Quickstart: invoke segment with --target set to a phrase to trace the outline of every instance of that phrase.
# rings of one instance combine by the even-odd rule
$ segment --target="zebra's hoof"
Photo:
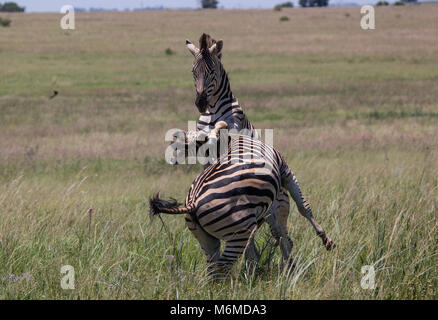
[[[331,239],[328,237],[326,237],[323,241],[323,243],[327,250],[329,251],[335,248],[336,246],[332,239]]]
[[[288,267],[288,271],[291,272],[295,271],[296,267],[296,264],[291,260],[290,262],[289,260]]]

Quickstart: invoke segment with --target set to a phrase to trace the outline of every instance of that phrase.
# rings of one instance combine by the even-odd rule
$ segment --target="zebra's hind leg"
[[[190,215],[186,215],[185,219],[187,227],[192,233],[198,241],[205,254],[207,259],[208,269],[208,274],[215,276],[217,273],[215,266],[216,261],[220,258],[220,240],[212,236],[204,231],[197,223],[193,221],[193,219]]]
[[[289,214],[290,204],[289,197],[285,188],[281,188],[280,192],[271,207],[266,219],[271,231],[272,235],[276,241],[275,246],[280,245],[281,252],[284,260],[287,260],[290,256],[293,245],[292,241],[288,235],[287,219]]]
[[[293,243],[287,233],[287,229],[283,227],[280,223],[277,215],[279,214],[278,207],[275,212],[273,212],[267,216],[267,221],[269,225],[271,232],[273,236],[277,241],[280,245],[280,248],[282,253],[283,261],[289,262],[290,266],[294,266],[292,259],[289,261],[291,254]]]
[[[244,230],[232,234],[229,238],[225,239],[225,246],[224,250],[222,254],[216,262],[217,267],[218,271],[224,275],[230,274],[229,273],[234,264],[244,252],[246,256],[251,258],[252,261],[257,258],[252,251],[255,249],[255,253],[256,251],[254,241],[254,235],[258,225],[254,224],[252,226]],[[246,254],[249,249],[248,255]]]
[[[255,244],[255,242],[254,237],[252,237],[249,242],[247,247],[245,251],[245,259],[249,262],[254,263],[258,263],[260,259],[260,254]]]
[[[302,195],[300,187],[295,175],[291,171],[291,177],[287,183],[287,187],[293,199],[296,203],[299,211],[301,215],[308,219],[314,228],[317,234],[322,240],[323,244],[328,251],[336,247],[332,239],[327,236],[323,228],[317,223],[312,214],[311,210],[310,205],[307,201]]]
[[[293,243],[291,239],[288,234],[288,230],[287,221],[289,215],[290,209],[290,202],[288,194],[286,189],[281,188],[280,192],[277,198],[278,206],[276,212],[276,218],[278,225],[280,236],[279,240],[282,253],[284,260],[288,260],[290,256],[293,247]]]
[[[249,239],[248,245],[245,251],[245,257],[246,263],[250,270],[254,270],[260,260],[260,254],[256,247],[254,237],[251,237],[250,241]]]

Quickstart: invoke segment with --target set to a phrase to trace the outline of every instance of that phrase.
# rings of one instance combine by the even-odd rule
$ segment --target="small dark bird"
[[[51,95],[49,99],[53,99],[54,97],[58,95],[58,91],[54,90],[52,95]]]

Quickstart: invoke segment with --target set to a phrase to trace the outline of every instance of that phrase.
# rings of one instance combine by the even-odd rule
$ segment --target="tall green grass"
[[[163,216],[164,226],[159,219],[149,220],[146,196],[160,189],[165,190],[164,194],[183,200],[191,181],[197,173],[190,170],[163,171],[145,170],[142,166],[105,163],[99,169],[93,161],[80,168],[67,166],[63,175],[53,173],[41,175],[37,169],[12,178],[7,177],[1,187],[0,208],[2,212],[0,266],[0,298],[113,299],[318,299],[323,298],[334,299],[436,299],[438,249],[436,210],[438,204],[437,191],[437,153],[427,152],[413,154],[397,150],[386,152],[356,151],[330,154],[324,158],[310,154],[286,158],[295,168],[302,185],[312,204],[315,216],[337,243],[337,248],[331,252],[326,252],[310,225],[293,207],[289,220],[289,233],[294,242],[293,257],[297,267],[292,271],[283,267],[279,250],[264,246],[270,238],[268,227],[263,227],[257,234],[257,243],[263,254],[257,270],[248,269],[239,261],[230,279],[215,284],[207,280],[205,258],[197,242],[184,225],[183,217]],[[60,268],[67,263],[75,268],[76,281],[74,290],[62,290]],[[372,264],[376,271],[376,290],[361,289],[361,267]],[[89,208],[93,208],[90,221]]]

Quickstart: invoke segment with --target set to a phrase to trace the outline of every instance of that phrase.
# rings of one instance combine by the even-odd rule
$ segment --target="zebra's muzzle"
[[[206,111],[208,104],[207,96],[205,92],[204,92],[200,94],[197,94],[195,102],[195,104],[197,107],[200,113],[202,113]]]

